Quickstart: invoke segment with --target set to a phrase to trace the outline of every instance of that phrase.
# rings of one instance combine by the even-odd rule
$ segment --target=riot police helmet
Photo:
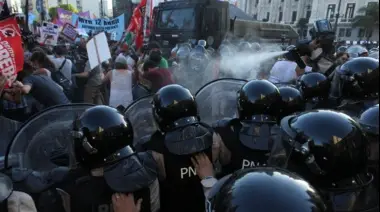
[[[312,187],[309,183],[297,175],[288,171],[279,168],[267,167],[259,167],[240,170],[221,180],[214,186],[210,192],[207,203],[207,212],[228,212],[232,211],[237,212],[291,212],[323,212],[327,211],[329,207],[325,203],[323,199],[316,189]]]
[[[321,73],[315,72],[304,73],[297,81],[297,86],[301,93],[304,99],[307,101],[314,98],[323,98],[328,96],[330,90],[331,84],[327,77]]]
[[[368,50],[364,47],[361,45],[353,45],[347,48],[347,53],[349,54],[350,58],[365,57],[369,56],[368,55]]]
[[[273,146],[271,154],[268,160],[268,165],[285,168],[300,175],[313,185],[322,188],[334,188],[337,183],[360,174],[366,173],[368,147],[368,143],[366,138],[358,123],[348,116],[342,113],[330,110],[312,110],[297,115],[287,116],[281,120],[282,137]]]
[[[283,86],[279,88],[279,90],[282,100],[281,114],[281,118],[285,116],[291,115],[297,112],[303,112],[305,109],[305,102],[300,91],[298,89],[288,86]]]
[[[129,120],[125,117],[117,110],[111,107],[105,106],[95,106],[86,110],[74,121],[72,134],[74,138],[74,151],[76,160],[82,167],[91,169],[103,167],[103,166],[114,163],[132,154],[131,150],[128,146],[133,146],[133,129]]]
[[[207,42],[204,40],[199,40],[197,44],[197,45],[205,47],[207,46]]]
[[[349,61],[342,65],[337,72],[338,81],[334,81],[334,83],[341,83],[341,97],[351,99],[361,99],[369,97],[378,97],[379,87],[379,61],[375,59],[368,57],[361,57]]]
[[[379,104],[376,105],[368,109],[362,113],[360,117],[359,122],[364,132],[370,134],[377,135],[378,137],[379,133]]]
[[[261,51],[261,45],[259,43],[255,42],[251,44],[251,48],[253,52],[257,52]]]
[[[369,142],[370,147],[369,160],[369,169],[374,173],[376,178],[378,176],[379,158],[379,106],[378,104],[363,112],[360,117],[359,122],[361,126],[363,131],[364,131]],[[378,182],[377,180],[374,181]]]
[[[192,50],[193,53],[199,53],[206,54],[206,50],[204,46],[198,45],[196,45]]]
[[[336,53],[346,53],[348,48],[347,46],[340,46],[339,48],[338,46]]]
[[[246,120],[244,119],[250,120],[257,115],[264,115],[273,117],[277,118],[280,108],[281,98],[280,93],[278,89],[275,85],[270,82],[266,80],[251,80],[242,86],[242,88],[238,91],[237,104],[237,108],[239,116],[239,119]]]
[[[250,52],[252,49],[252,45],[248,42],[244,41],[244,42],[239,43],[238,48],[239,51],[242,52]]]
[[[178,50],[176,56],[177,57],[179,61],[183,61],[187,60],[187,59],[189,55],[191,50],[186,46],[180,46]]]
[[[180,85],[176,84],[172,84],[164,87],[157,91],[153,98],[152,106],[153,114],[155,120],[161,132],[167,132],[176,128],[195,121],[196,123],[199,119],[197,105],[193,96],[188,89]]]

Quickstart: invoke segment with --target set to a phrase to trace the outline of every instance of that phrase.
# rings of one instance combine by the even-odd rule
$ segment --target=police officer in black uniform
[[[315,187],[320,189],[326,201],[332,202],[334,211],[362,211],[371,212],[378,211],[378,193],[373,184],[373,176],[367,172],[368,143],[358,123],[348,116],[342,113],[329,110],[313,110],[298,115],[288,116],[282,119],[281,124],[281,139],[277,140],[273,147],[270,158],[267,165],[285,168],[300,175]]]
[[[375,177],[374,181],[378,189],[378,185],[379,161],[379,104],[376,105],[368,109],[364,112],[361,115],[359,121],[363,131],[364,131],[369,142],[370,148],[369,160],[368,162],[369,166],[369,170],[374,176]]]
[[[229,174],[237,170],[251,167],[266,166],[267,161],[273,141],[273,136],[276,135],[278,130],[277,123],[280,114],[281,104],[281,97],[278,88],[273,84],[266,80],[252,80],[243,85],[238,93],[237,102],[238,118],[232,119],[224,119],[215,123],[213,127],[215,131],[217,140],[220,146],[220,162],[222,166],[222,171],[223,175]]]
[[[329,97],[329,93],[331,84],[328,78],[324,74],[317,72],[310,72],[302,75],[297,81],[297,86],[306,102],[306,110],[309,110],[323,108],[331,108]]]
[[[355,118],[359,117],[361,113],[373,105],[378,104],[379,82],[379,61],[369,57],[359,57],[348,62],[343,65],[337,70],[335,71],[330,92],[330,98],[334,100],[337,105],[339,110]]]
[[[324,201],[319,192],[303,179],[297,175],[288,171],[276,168],[268,167],[258,167],[238,171],[221,179],[211,190],[208,199],[207,212],[293,212],[325,212],[330,211],[328,206]]]
[[[162,87],[153,97],[152,110],[155,121],[158,126],[159,130],[154,133],[148,142],[143,144],[143,148],[153,151],[153,155],[159,167],[160,186],[161,194],[161,211],[202,212],[205,208],[205,198],[203,192],[203,188],[192,164],[191,158],[198,154],[206,154],[210,161],[213,161],[212,153],[213,135],[212,129],[206,125],[200,122],[197,109],[197,105],[194,98],[188,89],[176,84]]]
[[[67,180],[56,186],[69,194],[71,203],[71,212],[103,212],[112,211],[111,198],[114,193],[134,193],[136,200],[142,198],[143,200],[142,211],[159,211],[157,180],[156,164],[150,154],[146,153],[135,154],[131,147],[133,140],[133,130],[129,120],[115,109],[107,106],[96,106],[86,110],[77,120],[75,120],[72,133],[74,138],[73,149],[76,160],[79,164],[78,168],[67,176]]]

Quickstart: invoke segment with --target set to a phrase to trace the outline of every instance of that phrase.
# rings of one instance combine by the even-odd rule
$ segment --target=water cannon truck
[[[167,55],[174,46],[178,43],[186,42],[190,40],[206,40],[209,45],[217,49],[225,38],[243,38],[251,41],[258,42],[290,44],[296,42],[299,36],[297,32],[288,24],[271,23],[256,21],[250,16],[246,14],[241,10],[227,1],[209,0],[180,0],[178,1],[171,1],[159,3],[153,10],[153,18],[152,29],[149,40],[156,41],[160,44],[165,55]]]

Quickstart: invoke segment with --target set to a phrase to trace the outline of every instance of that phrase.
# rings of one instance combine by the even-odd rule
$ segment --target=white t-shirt
[[[297,63],[291,61],[287,61],[286,60],[282,61],[277,61],[272,68],[270,72],[270,76],[269,76],[268,80],[273,83],[289,83],[292,81],[297,79],[297,72],[296,74]]]

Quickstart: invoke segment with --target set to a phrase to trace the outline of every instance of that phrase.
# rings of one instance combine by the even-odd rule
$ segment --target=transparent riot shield
[[[151,103],[153,99],[153,98],[152,94],[151,96],[147,96],[139,99],[134,102],[127,107],[124,113],[125,117],[129,119],[131,122],[134,132],[134,145],[138,144],[137,143],[137,142],[141,142],[143,138],[152,135],[157,129],[152,112],[152,107]]]
[[[231,118],[236,116],[237,108],[237,93],[239,90],[247,81],[245,80],[229,78],[224,79],[219,79],[208,83],[198,90],[195,96],[201,121],[210,125],[211,125],[218,120],[225,118]]]
[[[11,194],[13,190],[13,184],[10,178],[7,176],[1,173],[0,174],[0,203],[1,203],[7,199]]]
[[[0,116],[0,124],[1,128],[0,133],[0,157],[3,157],[5,154],[6,149],[9,144],[10,141],[16,132],[22,124],[22,123]]]
[[[87,109],[95,105],[89,104],[69,104],[67,105],[61,105],[49,108],[41,112],[28,120],[18,131],[10,142],[5,158],[5,167],[24,168],[39,171],[47,171],[57,167],[57,165],[52,162],[52,156],[63,155],[67,155],[70,166],[74,165],[75,161],[73,153],[71,133],[73,121]]]

